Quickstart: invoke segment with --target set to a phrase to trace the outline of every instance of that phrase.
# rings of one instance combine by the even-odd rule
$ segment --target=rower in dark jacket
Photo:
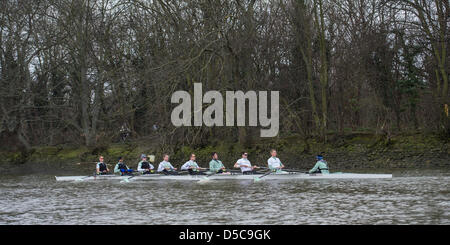
[[[114,169],[114,172],[115,174],[120,173],[122,175],[132,175],[133,170],[129,168],[128,167],[123,161],[123,157],[119,157],[118,159],[118,163],[116,165]]]
[[[101,156],[99,157],[99,161],[96,166],[96,173],[97,175],[101,175],[108,174],[109,170],[107,166],[104,162],[104,158],[105,157]]]
[[[141,158],[142,160],[139,162],[137,171],[141,172],[143,174],[149,174],[154,173],[154,166],[150,163],[147,160],[147,156],[143,154],[142,153]]]

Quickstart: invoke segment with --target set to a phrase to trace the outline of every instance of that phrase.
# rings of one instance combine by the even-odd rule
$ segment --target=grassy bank
[[[186,161],[191,152],[196,153],[198,161],[201,166],[206,166],[209,161],[211,152],[216,151],[226,166],[230,167],[240,156],[240,152],[245,151],[249,152],[249,158],[253,164],[261,165],[266,163],[271,148],[277,149],[281,160],[289,167],[303,169],[310,168],[314,162],[314,155],[322,153],[332,169],[371,168],[405,168],[436,167],[450,167],[450,144],[448,140],[431,134],[403,134],[388,138],[368,133],[353,134],[330,137],[327,143],[319,142],[314,139],[307,140],[295,135],[284,137],[262,139],[245,147],[235,142],[221,142],[197,148],[186,145],[168,151],[171,156],[171,161],[174,166],[179,166]],[[162,160],[163,146],[136,141],[122,144],[112,144],[91,148],[76,146],[48,146],[34,147],[32,151],[26,152],[0,152],[1,164],[10,167],[15,167],[44,164],[57,168],[69,164],[94,164],[100,154],[105,156],[106,162],[111,166],[115,164],[118,156],[123,156],[130,167],[136,168],[139,156],[143,153],[156,155],[156,164]]]

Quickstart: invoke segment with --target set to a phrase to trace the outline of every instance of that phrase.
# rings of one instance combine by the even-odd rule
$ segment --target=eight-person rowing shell
[[[243,152],[242,157],[234,165],[235,169],[240,167],[242,174],[254,174],[257,172],[254,170],[260,168],[257,166],[252,166],[248,158],[248,152]],[[193,152],[190,156],[190,160],[183,164],[180,170],[187,170],[192,175],[204,175],[205,173],[199,170],[206,170],[206,168],[201,168],[196,161],[196,156]],[[274,149],[271,150],[271,156],[267,161],[269,169],[277,173],[281,173],[283,168],[285,167],[277,156],[277,151]],[[319,173],[324,174],[329,174],[328,165],[326,161],[324,160],[322,155],[317,155],[316,157],[317,161],[314,167],[308,172],[311,174],[315,174]],[[169,161],[169,155],[165,154],[162,162],[160,162],[157,172],[166,174],[175,175],[179,174]],[[149,156],[142,154],[137,170],[143,174],[149,174],[154,172],[154,166],[146,160],[155,156]],[[210,171],[214,173],[224,173],[226,169],[222,162],[218,158],[217,152],[212,152],[212,159],[209,164],[210,166]],[[128,167],[123,161],[123,157],[119,157],[116,165],[114,169],[114,173],[121,173],[121,175],[132,175],[133,170]],[[99,160],[96,166],[96,175],[104,175],[109,173],[109,170],[107,166],[104,162],[104,157],[100,155]]]
[[[255,180],[254,176],[247,176],[250,174],[264,174],[256,178],[260,179],[266,176],[266,179],[357,179],[392,178],[392,174],[365,174],[343,173],[340,172],[329,174],[328,163],[324,160],[322,155],[316,155],[317,162],[314,167],[306,174],[302,171],[296,170],[286,170],[284,165],[277,156],[276,150],[271,150],[271,156],[267,161],[269,171],[264,173],[259,173],[254,170],[260,168],[256,166],[252,166],[248,158],[248,152],[243,152],[242,157],[234,165],[235,168],[241,168],[242,174],[232,174],[226,171],[225,167],[218,158],[218,154],[215,152],[211,153],[212,159],[210,162],[210,171],[207,177],[216,180],[239,180],[250,179]],[[190,160],[183,165],[183,169],[191,170],[193,176],[181,175],[172,165],[169,161],[169,155],[165,154],[163,157],[164,160],[159,164],[158,169],[159,175],[135,176],[117,176],[108,174],[109,170],[103,156],[99,156],[99,162],[96,163],[96,171],[94,175],[82,176],[55,176],[57,181],[99,180],[128,179],[132,178],[135,180],[162,180],[166,179],[175,180],[202,180],[206,177],[195,176],[197,171],[202,170],[195,161],[195,155],[191,154]],[[132,170],[124,162],[123,158],[120,156],[113,173],[121,173],[121,175],[132,175]],[[142,158],[140,169],[151,169],[151,167],[145,168],[146,164],[147,156],[143,155]],[[165,176],[162,174],[169,175],[179,175],[177,176]],[[153,155],[148,157],[152,160]]]
[[[190,175],[205,175],[205,173],[204,172],[200,172],[200,170],[206,170],[206,168],[200,168],[196,161],[195,163],[196,156],[193,152],[190,156],[190,160],[186,162],[186,163],[182,165],[181,170],[186,170],[188,171]]]

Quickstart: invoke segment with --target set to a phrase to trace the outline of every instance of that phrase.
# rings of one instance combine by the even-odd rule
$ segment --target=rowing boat
[[[350,173],[343,173],[317,174],[310,174],[290,172],[283,173],[275,173],[265,176],[264,179],[271,180],[280,180],[303,179],[379,179],[392,178],[392,174],[372,174]],[[141,175],[132,177],[134,181],[141,180],[169,180],[192,181],[196,181],[205,179],[205,175],[174,175],[152,174],[147,175]],[[132,176],[106,175],[98,175],[96,176],[55,176],[56,181],[74,181],[81,180],[85,181],[94,180],[122,180],[130,178]],[[213,180],[252,180],[260,175],[226,174],[216,174],[206,178]]]

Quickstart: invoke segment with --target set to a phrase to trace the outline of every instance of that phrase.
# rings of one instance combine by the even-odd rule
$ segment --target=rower
[[[118,163],[116,165],[114,169],[114,173],[116,174],[119,173],[123,176],[124,175],[132,175],[133,170],[128,168],[128,167],[123,161],[123,157],[120,156],[118,159]]]
[[[242,153],[242,158],[237,161],[234,165],[234,168],[241,168],[241,170],[242,174],[246,175],[250,174],[254,174],[256,173],[255,169],[260,168],[256,166],[251,166],[251,164],[249,160],[247,159],[248,155],[247,151]]]
[[[138,164],[138,166],[137,171],[141,172],[143,174],[149,174],[154,173],[154,166],[147,161],[147,156],[144,154],[141,155],[141,160]]]
[[[157,172],[162,173],[166,175],[178,175],[178,172],[176,172],[177,168],[174,168],[169,161],[169,156],[168,154],[164,154],[163,157],[163,161],[161,162],[160,163],[158,167]]]
[[[201,170],[205,170],[205,168],[201,168],[195,161],[196,157],[194,153],[193,152],[190,156],[190,160],[185,163],[182,165],[181,170],[186,170],[188,171],[190,175],[204,175],[205,173],[198,171]]]
[[[212,156],[212,160],[209,163],[209,169],[211,172],[218,173],[222,173],[226,172],[226,169],[220,160],[218,160],[218,154],[215,152],[213,152],[211,156]]]
[[[108,174],[109,170],[107,166],[104,162],[104,158],[105,157],[101,156],[99,157],[99,161],[96,166],[96,174],[99,175],[103,175]]]
[[[280,173],[282,169],[283,168],[285,167],[281,162],[279,158],[277,158],[277,152],[275,149],[271,149],[270,154],[271,152],[271,157],[269,158],[267,162],[268,162],[268,166],[271,171]]]
[[[316,157],[317,161],[315,165],[315,166],[308,172],[312,174],[316,173],[329,174],[328,165],[326,161],[324,160],[322,155],[317,155]]]

